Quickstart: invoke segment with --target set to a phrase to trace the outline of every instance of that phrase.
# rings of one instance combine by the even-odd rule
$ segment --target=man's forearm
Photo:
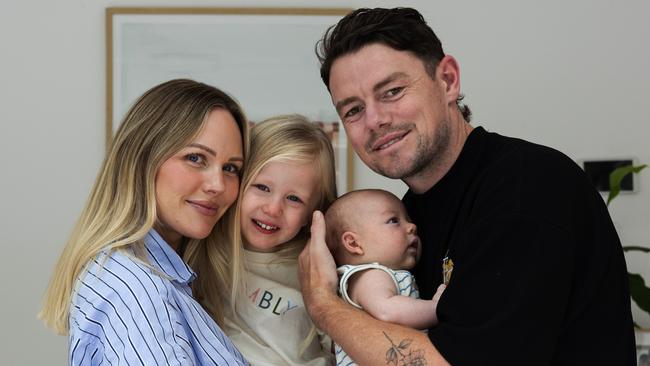
[[[380,321],[372,317],[363,311],[344,303],[339,297],[325,296],[315,308],[312,315],[316,324],[344,349],[349,356],[359,365],[448,365],[424,333],[414,329]]]

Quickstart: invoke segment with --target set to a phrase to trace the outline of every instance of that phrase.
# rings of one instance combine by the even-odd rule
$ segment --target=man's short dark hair
[[[369,44],[383,44],[396,50],[410,52],[422,61],[426,71],[431,79],[435,79],[435,71],[440,61],[445,55],[440,41],[434,32],[427,24],[422,15],[416,9],[399,7],[390,9],[382,8],[360,8],[348,14],[337,23],[329,28],[316,46],[316,53],[321,65],[320,71],[322,79],[329,91],[330,72],[333,62],[340,57],[357,51]],[[458,106],[466,121],[470,120],[471,112],[467,106],[460,103],[465,96],[460,95],[457,101]]]

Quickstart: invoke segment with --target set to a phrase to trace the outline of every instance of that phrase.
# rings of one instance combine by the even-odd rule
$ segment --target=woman
[[[239,279],[227,270],[226,261],[240,263],[240,252],[232,247],[233,214],[230,209],[238,194],[239,178],[246,152],[247,134],[245,116],[235,101],[217,88],[189,80],[173,80],[152,88],[136,101],[122,122],[96,180],[85,208],[58,262],[45,297],[45,303],[40,315],[47,325],[62,334],[69,332],[69,365],[109,364],[114,365],[189,364],[246,365],[242,356],[217,325],[223,318],[221,299]],[[207,311],[193,298],[189,283]],[[184,253],[189,263],[181,259]]]

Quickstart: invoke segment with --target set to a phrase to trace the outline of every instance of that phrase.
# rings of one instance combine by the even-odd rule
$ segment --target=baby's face
[[[376,262],[393,269],[412,269],[420,258],[420,240],[416,233],[416,226],[410,220],[402,203],[395,197],[383,194],[374,194],[359,205],[359,228],[356,233],[364,248],[363,261],[367,263]]]

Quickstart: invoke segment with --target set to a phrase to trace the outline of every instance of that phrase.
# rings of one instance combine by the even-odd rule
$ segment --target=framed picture
[[[261,8],[106,8],[107,85],[106,144],[109,145],[122,117],[134,101],[148,89],[165,81],[178,78],[188,78],[215,86],[227,92],[240,102],[249,120],[257,122],[276,115],[294,113],[302,114],[322,127],[331,139],[336,152],[337,184],[340,193],[351,190],[353,185],[352,152],[326,88],[320,78],[319,64],[314,51],[317,42],[329,28],[351,9]]]

